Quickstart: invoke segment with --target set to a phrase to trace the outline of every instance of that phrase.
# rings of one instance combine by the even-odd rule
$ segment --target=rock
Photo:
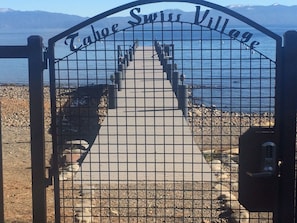
[[[227,160],[226,158],[223,162],[224,165],[230,168],[231,168],[231,170],[227,172],[231,172],[235,173],[233,172],[238,172],[238,165],[239,167],[238,163],[234,162],[231,158],[230,156],[230,159],[227,159],[230,161],[226,162]]]
[[[76,217],[77,222],[82,223],[92,223],[92,217],[91,210],[91,206],[86,203],[82,204],[80,204],[75,206],[74,210],[75,214],[75,219]]]
[[[119,212],[117,210],[111,209],[110,210],[110,214],[113,216],[119,216]]]
[[[237,199],[235,195],[231,194],[231,192],[229,191],[224,191],[226,190],[222,191],[221,192],[220,199],[226,201],[226,202],[230,201],[229,202],[233,201],[237,201]],[[238,210],[238,207],[237,208]]]
[[[233,148],[231,148],[230,153],[234,155],[239,155],[239,148],[237,147]]]
[[[240,148],[236,147],[234,148],[223,150],[223,153],[226,154],[239,155],[239,149]]]
[[[75,163],[76,164],[72,164],[66,167],[64,171],[73,172],[75,172],[76,173],[80,168],[79,164]]]
[[[236,163],[238,164],[239,162],[239,156],[237,155],[231,155],[231,160],[232,160]]]
[[[77,203],[75,204],[74,209],[76,222],[83,223],[90,223],[94,222],[94,219],[92,215],[92,207],[93,209],[92,201],[91,199],[87,199],[83,198],[85,199],[79,199]]]
[[[64,153],[66,166],[68,164],[78,163],[79,159],[81,158],[81,154],[79,153],[75,153],[72,152],[68,153]]]
[[[82,147],[82,149],[87,150],[89,146],[88,142],[84,140],[70,140],[72,141],[67,141],[65,144],[67,145],[65,146],[70,145],[77,145]]]
[[[78,213],[80,214],[75,214],[75,216],[76,222],[81,223],[92,223],[92,219],[93,219],[91,215],[91,213],[82,213],[84,214]]]
[[[94,187],[96,186],[88,185],[81,185],[80,194],[82,197],[86,198],[90,198],[94,197],[96,188]]]
[[[195,109],[195,113],[194,111],[195,116],[202,116],[202,114],[201,110],[197,109]]]
[[[68,180],[72,179],[74,174],[73,173],[73,172],[62,171],[59,176],[59,180],[63,181],[64,180]]]
[[[87,199],[82,199],[84,200],[79,200],[79,202],[75,204],[74,211],[78,213],[85,212],[90,212],[92,207],[91,200]]]
[[[73,164],[69,165],[63,168],[59,176],[59,179],[62,180],[68,180],[73,179],[73,178],[79,169],[81,167],[77,164]]]
[[[234,212],[233,212],[230,217],[231,222],[238,223],[249,223],[249,212],[246,210],[242,210]]]
[[[213,188],[218,191],[220,192],[223,191],[230,191],[228,190],[230,189],[225,186],[221,184],[216,184]]]
[[[235,191],[238,191],[238,182],[236,181],[237,182],[232,182],[231,185],[231,189]]]
[[[219,181],[223,181],[230,178],[229,175],[230,174],[225,173],[223,173],[217,176],[217,177]]]
[[[224,163],[224,164],[229,166],[231,161],[231,159],[230,155],[226,154],[222,154],[221,157],[221,162]]]
[[[222,169],[222,164],[220,160],[215,160],[211,161],[211,168],[213,172],[220,172]]]

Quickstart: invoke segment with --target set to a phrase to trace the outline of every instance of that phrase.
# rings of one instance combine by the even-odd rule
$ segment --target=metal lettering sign
[[[257,45],[261,44],[259,42],[253,39],[254,34],[250,32],[246,31],[241,31],[238,29],[230,28],[228,27],[229,19],[221,16],[214,17],[210,15],[210,10],[208,9],[203,12],[200,6],[196,6],[194,9],[195,11],[195,15],[192,19],[191,23],[196,25],[218,31],[220,33],[228,35],[230,38],[239,40],[239,41],[248,45],[250,49],[254,49]],[[122,30],[119,26],[119,24],[114,24],[110,26],[98,29],[92,25],[90,27],[90,35],[86,36],[80,36],[79,32],[76,32],[66,37],[64,43],[69,47],[71,51],[75,51],[80,49],[84,46],[89,45],[97,41],[100,41],[111,35],[112,35]],[[137,7],[130,10],[131,19],[127,21],[127,25],[136,26],[150,23],[165,22],[174,22],[178,23],[183,22],[190,22],[187,20],[183,20],[183,14],[166,13],[162,11],[155,13],[143,15],[140,7]],[[78,45],[75,44],[78,39],[82,39],[82,43]]]

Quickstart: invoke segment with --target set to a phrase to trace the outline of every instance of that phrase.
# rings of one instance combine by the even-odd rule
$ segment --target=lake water
[[[227,110],[237,110],[237,107],[242,107],[241,98],[246,96],[247,103],[249,108],[255,104],[259,104],[260,99],[264,110],[271,105],[271,99],[274,93],[271,87],[274,83],[271,82],[271,73],[265,71],[260,75],[263,80],[259,82],[255,77],[256,82],[252,80],[253,70],[252,65],[247,65],[250,67],[243,67],[242,63],[239,59],[232,61],[232,67],[229,60],[219,60],[220,65],[216,64],[208,58],[215,58],[212,54],[214,50],[204,50],[203,55],[195,55],[195,50],[190,50],[197,45],[208,45],[207,41],[202,42],[191,43],[191,41],[186,41],[182,42],[177,42],[175,46],[175,62],[180,69],[181,67],[187,77],[189,77],[189,84],[194,85],[198,88],[193,91],[195,97],[202,100],[198,103],[208,104],[206,105],[218,104]],[[28,84],[28,70],[27,65],[28,61],[25,59],[0,59],[0,84],[10,83],[15,84]],[[60,30],[54,29],[52,30],[18,30],[14,31],[0,30],[0,45],[27,45],[27,38],[31,35],[39,35],[43,37],[45,45],[47,40],[57,34],[64,30]],[[267,41],[266,37],[256,33],[257,39],[261,44],[260,50],[264,57],[271,58],[273,61],[275,57],[275,41]],[[247,69],[249,74],[247,81],[244,81],[244,73],[240,71],[240,75],[235,72],[230,77],[230,72],[231,68],[240,69]],[[271,30],[280,35],[291,28],[289,27],[272,27]],[[217,44],[218,48],[230,45],[220,40],[212,41],[212,47]],[[57,51],[63,54],[65,50],[70,50],[62,44],[57,44]],[[44,75],[45,84],[49,83],[49,78],[48,70],[45,70]],[[232,53],[232,58],[245,57],[241,54],[236,55],[235,49]],[[229,69],[228,73],[224,73],[224,62]],[[203,76],[196,76],[202,68],[203,66]],[[115,61],[112,61],[110,66],[115,67]],[[139,43],[145,45],[150,44],[149,40],[147,43]],[[223,104],[221,98],[225,98]],[[201,59],[192,60],[197,57]],[[255,89],[251,93],[251,88]],[[111,44],[112,48],[116,45]],[[265,68],[266,64],[261,65]],[[216,73],[216,65],[218,69]],[[107,77],[103,75],[103,79]],[[260,72],[263,72],[261,67]],[[259,64],[254,65],[259,66]]]
[[[13,84],[23,84],[28,85],[28,63],[27,59],[0,59],[0,84],[12,83]],[[32,35],[40,35],[45,39],[44,44],[51,37],[62,31],[63,30],[50,29],[52,30],[33,30],[35,29],[29,30],[12,30],[0,29],[0,46],[11,45],[27,45],[27,38]],[[49,72],[45,71],[45,78],[48,82],[48,73]]]
[[[28,84],[28,80],[27,59],[18,59],[17,60],[11,59],[0,59],[0,65],[1,69],[0,74],[0,84],[6,83]],[[0,45],[27,45],[27,38],[31,35],[39,35],[43,37],[45,45],[47,44],[47,40],[51,37],[63,31],[63,30],[52,29],[48,30],[15,30],[11,31],[11,30],[0,29]],[[281,35],[287,30],[291,28],[281,27],[282,28],[277,27],[270,28],[278,34]],[[273,49],[267,41],[263,41],[261,44],[265,44],[265,50],[270,51],[268,50]],[[45,75],[45,81],[48,81],[47,75]]]

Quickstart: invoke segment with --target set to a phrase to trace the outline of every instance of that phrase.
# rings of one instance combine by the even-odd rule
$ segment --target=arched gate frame
[[[294,217],[295,108],[294,63],[284,62],[293,58],[297,51],[293,38],[295,32],[288,32],[284,48],[280,36],[231,10],[206,1],[192,0],[140,0],[118,7],[89,19],[50,39],[48,47],[51,92],[53,149],[52,168],[55,190],[56,222],[118,222],[227,222],[233,220],[244,222],[291,222]],[[193,4],[193,13],[184,14],[177,10],[158,9],[160,3],[172,3],[172,9],[181,4]],[[145,13],[146,6],[156,4],[156,13]],[[116,21],[114,16],[125,11],[129,12],[129,16]]]

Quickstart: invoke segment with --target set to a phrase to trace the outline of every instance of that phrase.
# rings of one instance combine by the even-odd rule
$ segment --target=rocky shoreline
[[[250,114],[246,113],[241,113],[221,111],[213,107],[207,107],[203,105],[194,105],[190,104],[189,109],[189,118],[190,126],[193,126],[195,133],[199,132],[198,127],[210,127],[215,126],[220,127],[224,127],[223,123],[227,124],[225,126],[243,127],[242,131],[250,126],[273,126],[273,115],[268,113],[257,114],[257,113]],[[0,98],[2,106],[2,119],[3,125],[7,126],[22,127],[29,126],[29,88],[25,85],[0,85]],[[50,104],[49,87],[44,87],[44,98],[45,104],[44,108],[45,112],[45,124],[49,127],[50,121]]]
[[[238,137],[251,126],[273,126],[273,115],[268,113],[258,114],[249,114],[221,111],[213,107],[207,107],[203,105],[190,105],[188,117],[189,123],[196,137],[196,142],[201,149],[216,176],[208,191],[217,190],[216,197],[210,194],[211,198],[206,197],[203,199],[215,199],[215,202],[220,204],[221,211],[219,213],[218,219],[226,219],[226,222],[251,222],[249,213],[238,203],[237,198],[238,185],[237,181],[238,165]],[[0,85],[0,95],[2,119],[2,125],[5,130],[16,129],[21,133],[25,129],[29,129],[30,124],[29,113],[29,91],[28,86],[8,85]],[[44,87],[44,94],[45,128],[46,132],[50,127],[50,110],[49,87]],[[11,139],[14,144],[13,134],[12,136],[5,136],[5,142]],[[67,159],[72,152],[67,150],[65,154]],[[74,170],[70,168],[69,172],[70,176],[77,168]],[[52,139],[47,134],[47,141]],[[267,222],[266,219],[260,222]],[[74,162],[71,157],[70,162]],[[207,220],[203,222],[211,222]],[[49,146],[49,153],[51,151]]]
[[[0,97],[2,116],[2,125],[10,127],[26,127],[30,126],[29,98],[29,87],[25,85],[0,85]],[[44,98],[45,124],[48,128],[50,124],[50,106],[49,87],[44,87]]]

